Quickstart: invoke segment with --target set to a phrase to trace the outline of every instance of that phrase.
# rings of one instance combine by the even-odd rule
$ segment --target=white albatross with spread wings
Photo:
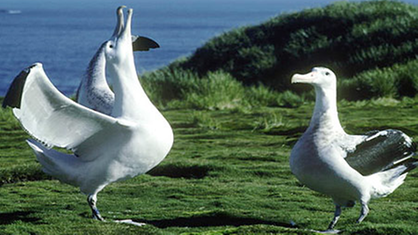
[[[408,172],[417,166],[417,160],[412,158],[415,154],[416,146],[407,135],[398,130],[373,131],[362,135],[348,135],[343,129],[338,118],[336,99],[336,89],[337,83],[335,74],[327,68],[315,68],[309,73],[304,75],[296,74],[292,77],[292,83],[306,83],[314,86],[316,94],[315,108],[308,128],[292,149],[290,159],[290,167],[292,172],[301,183],[314,190],[332,197],[336,208],[334,217],[329,226],[327,231],[331,232],[340,217],[342,207],[352,207],[357,200],[361,205],[361,213],[357,221],[359,224],[369,213],[368,203],[371,198],[385,197],[391,193],[403,183]]]
[[[131,35],[131,22],[133,10],[128,8],[126,27],[122,28],[119,33],[104,44],[104,51],[106,62],[106,70],[113,79],[114,104],[110,115],[100,113],[77,103],[66,97],[55,88],[46,75],[40,63],[36,63],[20,73],[13,82],[4,100],[3,107],[8,106],[13,107],[13,113],[27,132],[37,140],[28,140],[28,144],[34,151],[45,172],[63,182],[79,187],[82,192],[88,195],[88,201],[95,219],[103,220],[96,206],[97,194],[107,185],[113,182],[130,178],[148,171],[162,161],[171,149],[173,142],[173,133],[169,124],[148,98],[139,82],[134,63]],[[54,146],[71,150],[75,154],[66,154],[50,149]]]

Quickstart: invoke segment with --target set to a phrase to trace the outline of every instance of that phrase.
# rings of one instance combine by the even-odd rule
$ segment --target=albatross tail
[[[371,179],[373,184],[372,189],[373,190],[371,196],[375,198],[385,197],[391,193],[403,183],[409,171],[415,169],[418,165],[418,160],[410,158],[403,161],[388,169],[371,175],[366,177]]]
[[[27,142],[34,152],[38,160],[43,167],[43,171],[48,174],[64,182],[75,186],[79,186],[78,182],[78,178],[74,172],[78,172],[77,168],[79,168],[81,162],[75,155],[67,154],[62,153],[52,149],[47,148],[38,142],[32,139],[28,139]]]

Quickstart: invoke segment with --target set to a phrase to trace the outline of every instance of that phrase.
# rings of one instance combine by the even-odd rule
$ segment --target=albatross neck
[[[104,88],[108,88],[108,85],[105,76],[106,59],[105,58],[104,49],[106,45],[104,44],[103,43],[92,59],[89,64],[85,78],[87,87],[97,87],[99,86]]]
[[[145,112],[149,112],[150,107],[155,109],[138,80],[138,76],[136,72],[135,66],[132,58],[132,62],[128,60],[126,63],[122,63],[123,67],[122,66],[114,65],[110,66],[110,73],[114,81],[113,85],[115,96],[115,101],[112,113],[112,116],[117,117],[137,118],[137,117]]]
[[[309,128],[311,131],[315,131],[320,130],[325,133],[336,132],[345,133],[341,125],[338,117],[337,106],[336,92],[336,88],[332,86],[326,87],[315,86],[316,99],[312,119],[311,119]]]

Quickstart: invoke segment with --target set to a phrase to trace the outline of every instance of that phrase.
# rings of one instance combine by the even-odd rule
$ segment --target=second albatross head
[[[291,80],[292,83],[304,83],[314,85],[312,86],[317,87],[335,89],[337,84],[336,77],[336,76],[330,69],[321,67],[314,67],[311,72],[306,74],[294,74]]]

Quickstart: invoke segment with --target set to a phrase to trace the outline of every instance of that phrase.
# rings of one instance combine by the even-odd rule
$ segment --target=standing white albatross
[[[80,104],[104,114],[110,115],[112,111],[114,102],[114,93],[109,87],[106,77],[106,58],[105,54],[107,41],[99,47],[99,48],[91,60],[84,76],[77,90],[76,100]],[[152,48],[157,48],[160,46],[154,40],[141,36],[132,36],[132,46],[134,51],[147,51]],[[124,27],[124,22],[123,9],[126,6],[121,6],[116,9],[117,19],[117,23],[113,34],[109,40],[113,40],[118,37],[118,36]]]
[[[309,73],[304,75],[296,74],[292,77],[292,83],[306,83],[314,86],[316,94],[315,108],[308,128],[292,149],[290,159],[290,167],[292,172],[301,183],[313,190],[331,196],[336,207],[334,217],[327,230],[332,231],[340,216],[342,207],[352,207],[357,200],[361,205],[361,212],[357,222],[359,223],[369,214],[368,203],[371,198],[386,197],[402,184],[408,172],[417,166],[417,160],[412,158],[415,154],[416,146],[408,136],[398,130],[388,130],[371,132],[364,135],[349,135],[345,133],[338,119],[336,100],[336,89],[337,83],[335,74],[327,68],[315,68]]]
[[[88,195],[88,201],[95,219],[103,220],[96,206],[97,194],[107,185],[113,182],[127,179],[146,172],[162,161],[170,150],[173,143],[173,134],[170,125],[162,115],[151,102],[140,85],[135,68],[131,36],[131,22],[133,10],[128,8],[126,27],[121,30],[118,35],[105,43],[106,70],[113,79],[113,87],[115,98],[111,115],[106,115],[78,104],[65,96],[56,89],[46,75],[40,63],[36,63],[20,73],[15,79],[10,87],[2,106],[11,106],[15,116],[28,133],[43,144],[33,140],[27,140],[28,144],[34,151],[45,172],[66,183],[79,187],[82,192]],[[72,150],[75,154],[65,154],[49,148],[53,146]]]

